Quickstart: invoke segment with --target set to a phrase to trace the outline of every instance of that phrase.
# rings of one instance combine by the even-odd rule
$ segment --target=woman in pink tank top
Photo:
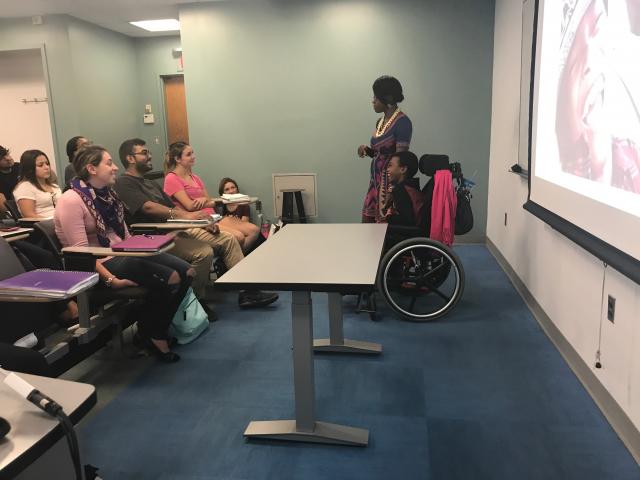
[[[203,182],[192,170],[196,157],[193,149],[189,144],[182,142],[175,142],[170,146],[165,159],[165,171],[164,192],[171,197],[177,208],[189,211],[204,211],[210,214],[214,213],[213,208],[216,202],[209,195]],[[220,230],[232,234],[238,241],[244,252],[251,248],[259,235],[259,227],[249,222],[249,205],[237,205],[238,211],[234,209],[235,214],[226,210],[224,218],[219,222]],[[229,192],[223,189],[221,193],[237,193],[237,184],[231,180],[236,191],[230,192],[233,187],[229,186]],[[242,214],[239,218],[238,213]]]

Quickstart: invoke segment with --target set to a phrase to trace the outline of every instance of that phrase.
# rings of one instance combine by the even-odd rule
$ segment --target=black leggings
[[[168,328],[191,282],[191,277],[187,277],[187,271],[191,268],[188,263],[172,255],[164,253],[155,256],[145,257],[114,257],[102,263],[113,275],[121,279],[128,279],[149,290],[145,305],[142,311],[142,316],[138,320],[139,334],[144,338],[151,338],[159,340],[167,339]],[[179,274],[180,282],[174,285],[169,285],[169,280],[174,271]]]

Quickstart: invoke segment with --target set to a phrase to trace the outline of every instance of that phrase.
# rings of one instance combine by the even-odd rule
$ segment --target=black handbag
[[[459,179],[458,186],[456,190],[457,202],[455,221],[455,235],[463,235],[469,232],[473,227],[474,222],[473,218],[473,214],[470,201],[472,197],[470,190],[465,187],[463,179]]]

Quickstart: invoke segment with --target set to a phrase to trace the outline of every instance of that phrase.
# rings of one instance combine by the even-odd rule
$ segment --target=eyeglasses
[[[141,155],[147,157],[151,154],[150,153],[148,150],[143,150],[139,152],[132,152],[131,156],[132,155],[134,156],[137,155]]]

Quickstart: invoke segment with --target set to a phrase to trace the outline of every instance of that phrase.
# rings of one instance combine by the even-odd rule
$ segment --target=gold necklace
[[[376,127],[375,137],[377,138],[383,135],[388,127],[395,119],[399,114],[401,109],[397,108],[396,109],[389,119],[385,124],[384,119],[384,117],[381,118],[378,123]]]

